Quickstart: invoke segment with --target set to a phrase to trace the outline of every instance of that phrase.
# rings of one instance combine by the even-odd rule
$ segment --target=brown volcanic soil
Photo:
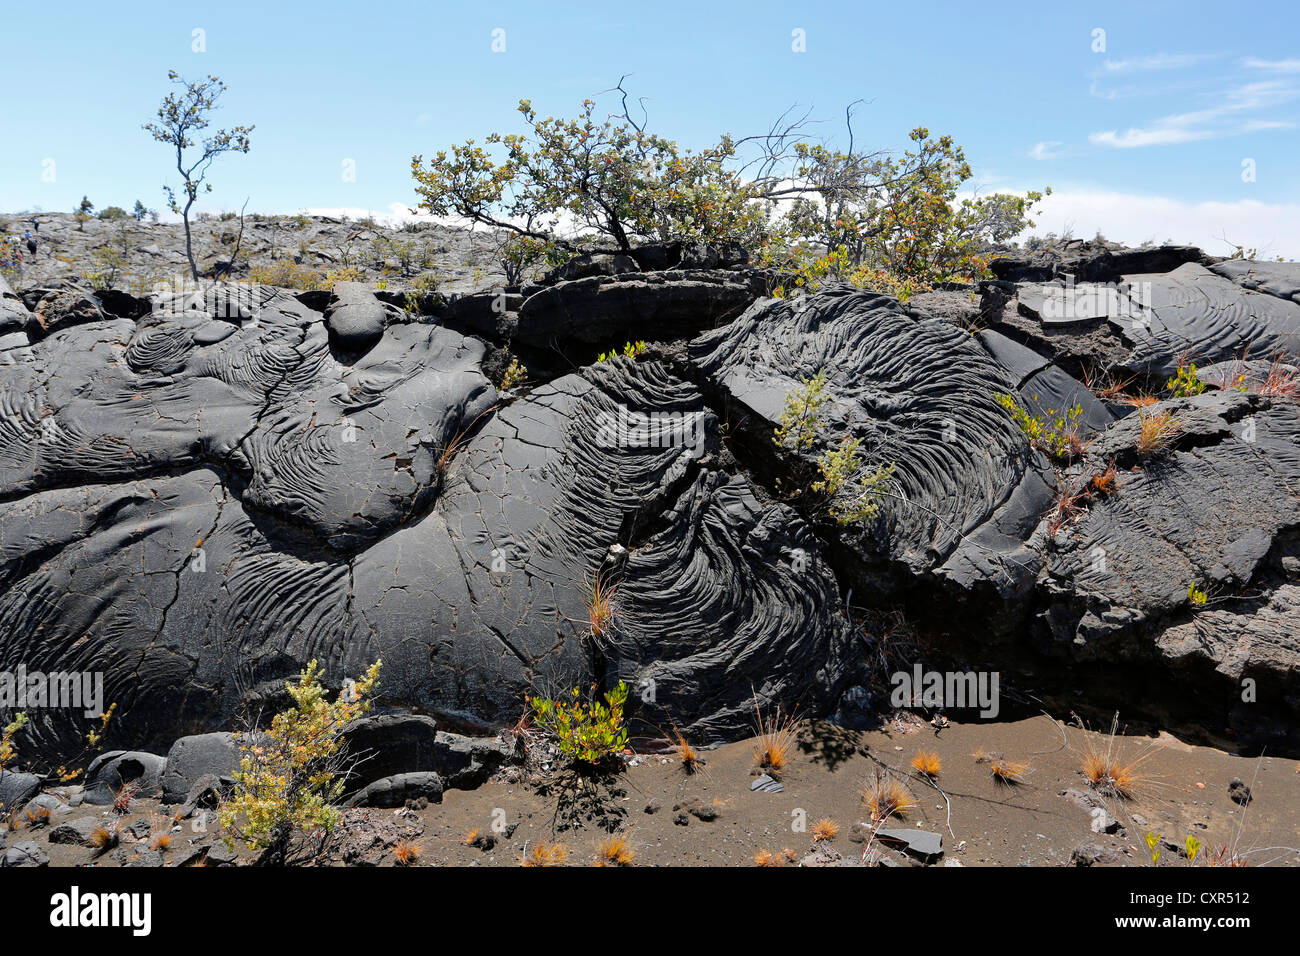
[[[1300,775],[1296,761],[1279,758],[1246,759],[1209,748],[1184,745],[1171,738],[1122,737],[1116,742],[1123,762],[1144,755],[1138,768],[1146,777],[1134,799],[1104,801],[1124,829],[1113,835],[1090,832],[1091,814],[1061,793],[1087,788],[1078,766],[1089,740],[1105,745],[1105,736],[1055,724],[1045,717],[996,724],[953,724],[936,734],[931,726],[904,715],[880,731],[852,732],[821,723],[804,723],[780,794],[752,792],[753,741],[743,741],[706,752],[702,771],[688,776],[672,756],[640,755],[614,780],[586,787],[584,801],[557,783],[557,776],[511,769],[474,791],[447,791],[443,803],[418,810],[350,810],[323,863],[390,866],[398,840],[409,839],[420,847],[419,866],[515,866],[538,841],[563,845],[569,865],[590,865],[607,824],[626,833],[636,855],[632,865],[750,866],[761,849],[802,858],[813,846],[810,834],[793,830],[795,820],[835,819],[840,832],[829,844],[847,862],[858,862],[864,848],[853,826],[869,818],[858,796],[879,763],[911,774],[908,763],[918,748],[938,752],[942,762],[939,784],[951,800],[951,821],[942,794],[913,777],[908,782],[919,807],[896,825],[942,833],[945,864],[1063,866],[1077,844],[1092,842],[1116,851],[1116,865],[1151,866],[1143,835],[1150,831],[1181,845],[1189,833],[1201,840],[1207,859],[1232,846],[1248,865],[1298,865],[1300,843]],[[52,865],[120,865],[139,856],[125,838],[117,851],[98,857],[87,847],[48,846]],[[1031,765],[1021,786],[1001,786],[973,755],[982,748]],[[182,821],[162,864],[175,866],[214,837],[192,833],[190,821]],[[463,843],[472,830],[492,834],[494,821],[518,827],[488,850]],[[156,833],[167,828],[155,801],[137,800],[121,826],[152,817]],[[688,800],[717,811],[711,822],[687,813],[689,824],[674,823],[674,807]],[[1228,783],[1236,776],[1251,786],[1255,798],[1245,810],[1228,796]],[[8,843],[30,838],[45,846],[48,828],[31,831],[21,822]],[[1187,866],[1173,847],[1164,847],[1158,865]],[[101,808],[79,807],[54,822],[91,814],[112,817]],[[906,866],[910,861],[900,852],[884,848],[880,856]]]

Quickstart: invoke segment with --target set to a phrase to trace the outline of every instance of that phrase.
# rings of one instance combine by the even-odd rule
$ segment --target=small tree
[[[89,200],[87,196],[83,195],[83,198],[74,212],[74,219],[78,222],[78,231],[84,231],[84,223],[89,220],[95,207],[93,203]]]
[[[819,144],[795,143],[796,162],[791,178],[804,186],[777,224],[766,254],[773,265],[818,277],[826,272],[859,285],[884,284],[893,292],[893,283],[903,277],[915,288],[943,281],[969,281],[985,276],[991,250],[1034,224],[1028,218],[1032,206],[1051,190],[1023,195],[1000,194],[956,200],[959,187],[974,175],[962,149],[948,136],[934,137],[922,126],[909,134],[914,147],[900,156],[836,151]]]
[[[576,119],[540,118],[527,98],[517,106],[530,132],[519,135],[490,134],[485,141],[493,153],[470,141],[438,154],[426,165],[418,154],[411,161],[420,208],[438,215],[454,215],[576,252],[582,248],[580,236],[594,237],[625,253],[637,241],[676,239],[710,241],[727,240],[752,243],[765,221],[765,212],[738,171],[727,166],[736,149],[731,137],[723,136],[716,145],[696,153],[647,130],[625,111],[602,121],[595,116],[596,101],[585,100]]]
[[[147,216],[149,211],[140,200],[136,200],[133,209],[133,216],[137,222],[141,222]]]
[[[186,253],[194,279],[198,280],[199,275],[192,248],[190,212],[200,192],[211,192],[213,186],[205,180],[211,164],[221,154],[232,151],[245,153],[249,151],[252,126],[236,126],[229,130],[222,129],[200,140],[197,135],[209,126],[211,112],[216,109],[226,87],[220,79],[211,75],[202,81],[188,82],[175,71],[169,71],[168,79],[181,88],[181,92],[167,94],[158,110],[158,120],[144,125],[154,139],[175,148],[176,168],[182,179],[183,203],[169,185],[163,187],[171,211],[182,216],[186,240]],[[198,155],[185,152],[198,146]]]
[[[294,706],[274,716],[270,728],[253,743],[241,746],[241,762],[234,774],[235,794],[219,808],[219,821],[223,827],[259,853],[258,865],[283,865],[287,860],[292,839],[298,832],[332,831],[340,816],[333,803],[344,791],[347,767],[341,731],[352,721],[369,711],[383,661],[374,662],[361,680],[344,688],[333,702],[327,701],[325,689],[320,685],[321,669],[313,659],[295,681],[285,683]]]

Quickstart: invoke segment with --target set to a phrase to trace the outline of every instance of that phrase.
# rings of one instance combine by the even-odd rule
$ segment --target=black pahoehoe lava
[[[801,301],[756,298],[762,284],[746,269],[581,276],[527,291],[477,339],[431,317],[414,323],[360,287],[341,288],[332,300],[257,287],[135,301],[76,300],[40,317],[0,287],[0,669],[102,672],[127,746],[165,745],[180,735],[228,727],[242,708],[279,694],[283,680],[316,657],[336,679],[384,658],[383,703],[468,729],[489,729],[517,719],[527,693],[625,679],[644,727],[674,725],[700,743],[738,737],[752,728],[753,699],[825,713],[863,669],[841,593],[852,587],[854,606],[908,606],[950,633],[953,648],[1009,669],[1035,661],[1034,686],[1147,689],[1131,706],[1194,731],[1274,737],[1293,748],[1300,705],[1300,499],[1300,407],[1292,397],[1225,390],[1160,403],[1181,425],[1167,453],[1147,459],[1137,450],[1137,413],[1099,398],[1062,368],[1095,344],[1137,375],[1164,376],[1191,347],[1213,360],[1265,357],[1293,345],[1300,274],[1294,266],[1203,262],[1196,251],[1173,249],[1086,262],[1070,274],[1145,295],[1134,308],[1096,309],[1057,324],[1044,298],[1078,292],[1042,263],[1003,264],[983,290],[980,331],[877,294],[833,287]],[[809,504],[758,484],[776,468],[804,473],[844,436],[858,438],[869,462],[896,466],[879,518],[840,528]],[[618,360],[579,368],[519,393],[498,394],[482,370],[503,329],[540,348],[556,336],[603,346],[627,336],[680,342],[665,360]],[[791,388],[824,370],[831,398],[822,444],[796,456],[766,441],[761,463],[719,423],[725,413],[767,437]],[[1030,445],[994,397],[1005,391],[1035,411],[1081,404],[1086,453],[1064,474]],[[1052,535],[1044,518],[1062,482],[1102,470],[1117,462],[1116,489]],[[33,737],[51,748],[83,730],[71,715],[33,714]],[[614,586],[613,619],[593,629],[587,604],[595,583]],[[1209,607],[1188,607],[1188,585],[1211,588]],[[1241,681],[1259,684],[1258,702],[1242,705]]]

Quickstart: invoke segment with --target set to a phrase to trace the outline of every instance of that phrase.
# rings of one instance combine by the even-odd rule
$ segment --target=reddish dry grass
[[[873,822],[879,822],[891,816],[902,818],[917,806],[910,789],[891,774],[877,771],[875,777],[865,785],[861,797],[871,815]]]
[[[909,763],[919,773],[931,778],[936,778],[941,770],[941,761],[939,755],[932,751],[918,750]]]
[[[598,867],[629,866],[635,858],[635,851],[630,842],[627,834],[620,834],[604,838],[597,846],[594,864]]]
[[[1181,430],[1181,425],[1169,411],[1151,411],[1144,409],[1139,412],[1140,420],[1140,428],[1137,444],[1137,451],[1144,456],[1149,456],[1166,449]]]
[[[543,842],[533,843],[525,853],[520,864],[525,867],[553,867],[563,865],[567,859],[567,850],[563,845]]]
[[[824,818],[815,822],[811,830],[811,834],[814,842],[821,842],[831,840],[838,834],[839,830],[838,824],[832,818]]]
[[[764,718],[760,709],[757,695],[754,695],[754,703],[756,718],[756,735],[757,739],[754,749],[755,762],[758,767],[773,776],[778,776],[787,767],[795,745],[797,736],[793,717],[783,717],[779,706],[771,716]]]

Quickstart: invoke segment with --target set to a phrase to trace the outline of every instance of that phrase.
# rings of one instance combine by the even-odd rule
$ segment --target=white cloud
[[[1127,73],[1171,69],[1182,69],[1219,56],[1218,54],[1175,54],[1160,53],[1151,55],[1117,60],[1105,59],[1102,64],[1102,69],[1109,73]]]
[[[1262,70],[1275,73],[1300,73],[1300,58],[1292,58],[1280,60],[1271,60],[1251,57],[1243,60],[1243,65],[1249,68]]]
[[[1056,158],[1061,154],[1058,148],[1063,145],[1061,141],[1039,141],[1029,152],[1030,158],[1037,160],[1047,160]]]
[[[1118,130],[1099,131],[1089,134],[1089,141],[1094,144],[1118,148],[1132,148],[1156,145],[1168,145],[1235,135],[1266,129],[1280,128],[1291,124],[1281,121],[1266,119],[1241,119],[1240,115],[1272,108],[1295,99],[1300,93],[1300,89],[1286,81],[1270,80],[1245,84],[1225,91],[1216,105],[1203,109],[1159,118],[1146,127],[1134,127],[1121,134]]]
[[[1098,231],[1108,239],[1134,245],[1147,241],[1162,242],[1167,239],[1197,246],[1212,254],[1226,255],[1232,252],[1226,240],[1259,249],[1260,255],[1300,258],[1300,203],[1269,204],[1246,199],[1229,202],[1215,201],[1192,203],[1164,197],[1101,191],[1055,191],[1038,205],[1034,234],[1069,232],[1077,238],[1092,238]]]

